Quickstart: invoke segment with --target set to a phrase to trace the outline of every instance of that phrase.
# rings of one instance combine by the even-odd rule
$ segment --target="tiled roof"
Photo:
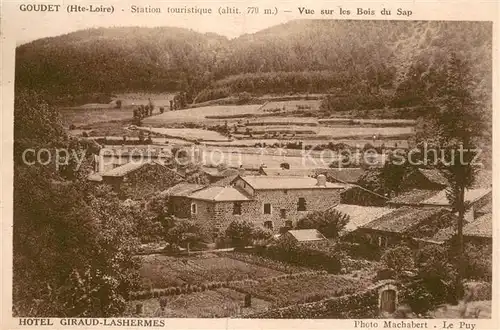
[[[213,186],[227,186],[231,185],[232,181],[236,179],[237,176],[238,178],[238,174],[234,175],[231,175],[223,178],[211,184]]]
[[[436,190],[421,190],[415,189],[408,192],[403,193],[387,202],[390,204],[413,205],[444,206],[450,206],[449,200],[446,195],[446,190],[434,191]],[[476,189],[472,189],[466,190],[465,195],[465,202],[473,203],[486,195],[491,192],[491,188],[480,188]]]
[[[137,162],[133,161],[117,167],[102,174],[103,177],[121,177],[126,175],[136,170],[149,163],[150,162]]]
[[[484,205],[484,206],[477,210],[480,213],[486,214],[487,213],[492,213],[492,200],[489,201],[489,202]]]
[[[417,204],[421,202],[430,198],[439,192],[435,190],[424,190],[414,189],[407,192],[402,193],[388,201],[389,204],[395,204],[412,205]]]
[[[298,242],[313,241],[324,240],[325,238],[318,230],[314,229],[302,229],[298,230],[289,230],[288,233],[294,237]]]
[[[456,232],[456,228],[455,228],[452,226],[450,227],[443,228],[437,231],[431,239],[432,241],[437,242],[443,242],[447,241],[453,237],[453,236]]]
[[[421,204],[425,205],[448,206],[450,205],[449,201],[446,195],[446,190],[440,190],[437,194],[433,196],[428,199],[422,201]],[[469,203],[473,203],[491,192],[491,188],[480,188],[476,189],[469,189],[465,191],[465,201]]]
[[[250,199],[248,196],[241,192],[237,189],[233,187],[209,186],[205,188],[197,191],[187,196],[192,199],[202,200],[209,201],[249,201]]]
[[[445,208],[424,208],[402,207],[392,212],[382,216],[361,227],[367,229],[398,233],[404,233],[410,230],[425,220],[432,216],[445,212]]]
[[[492,214],[490,213],[482,216],[476,219],[463,227],[463,236],[468,236],[490,238],[492,237]]]
[[[419,168],[418,171],[424,175],[428,180],[432,182],[441,185],[446,186],[448,185],[448,181],[444,175],[440,170],[436,169],[423,169]]]
[[[346,187],[346,185],[327,182],[325,186],[318,186],[315,178],[306,177],[280,176],[244,176],[240,178],[247,182],[250,186],[256,190],[265,190],[288,189],[342,189]]]
[[[205,186],[196,184],[182,182],[163,191],[163,195],[164,194],[177,197],[184,197],[188,196],[192,193],[203,188]]]
[[[365,172],[362,168],[332,168],[330,169],[318,169],[314,171],[316,175],[322,174],[326,175],[328,180],[337,180],[341,182],[356,183],[359,179]]]
[[[350,232],[356,230],[357,228],[366,224],[382,216],[391,212],[395,211],[395,209],[388,208],[384,207],[380,207],[364,206],[345,204],[340,204],[332,208],[342,213],[349,215],[349,221],[343,231]]]
[[[474,183],[474,188],[488,188],[492,186],[492,179],[493,181],[492,175],[492,171],[486,170],[481,170],[476,173]]]

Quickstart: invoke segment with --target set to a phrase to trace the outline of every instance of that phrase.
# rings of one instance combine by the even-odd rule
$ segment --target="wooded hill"
[[[416,106],[434,93],[439,86],[448,55],[453,51],[471,63],[479,94],[490,95],[492,64],[492,25],[488,22],[394,21],[296,20],[231,40],[215,34],[202,34],[187,29],[166,27],[156,28],[125,27],[89,29],[57,37],[42,39],[17,47],[16,80],[18,86],[44,91],[63,100],[69,95],[102,92],[108,93],[131,91],[187,91],[189,101],[200,102],[245,92],[256,95],[274,93],[329,93],[334,96],[361,95],[374,99],[363,107],[394,106]]]

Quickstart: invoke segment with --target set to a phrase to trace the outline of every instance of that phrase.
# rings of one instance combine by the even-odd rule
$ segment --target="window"
[[[271,204],[269,203],[265,203],[264,206],[264,214],[271,214]]]
[[[235,202],[233,205],[233,215],[241,215],[241,209],[242,207],[241,202]]]
[[[273,225],[272,221],[265,221],[264,223],[264,227],[271,230],[273,229]]]
[[[300,211],[306,211],[306,202],[305,198],[301,197],[298,202],[298,206],[297,210]]]
[[[196,214],[197,212],[197,207],[196,203],[192,203],[191,206],[191,214]]]
[[[280,209],[280,217],[282,218],[286,218],[286,209]]]

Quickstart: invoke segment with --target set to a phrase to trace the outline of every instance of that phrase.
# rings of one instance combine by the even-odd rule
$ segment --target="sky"
[[[260,30],[289,21],[293,18],[289,15],[263,16],[233,15],[223,16],[224,24],[220,24],[222,17],[217,14],[207,15],[182,15],[166,13],[167,7],[184,7],[184,3],[168,2],[152,2],[152,7],[161,7],[162,14],[134,14],[130,12],[130,5],[122,1],[121,4],[114,4],[116,11],[112,14],[75,13],[67,14],[64,3],[56,1],[51,3],[55,4],[62,3],[60,12],[40,13],[19,11],[20,2],[13,1],[4,4],[4,11],[17,15],[15,20],[8,20],[8,28],[15,34],[17,45],[32,41],[37,39],[65,34],[83,29],[98,27],[129,26],[142,26],[146,27],[167,26],[186,28],[202,33],[213,32],[230,38],[234,38],[246,33],[254,33]],[[221,5],[204,2],[197,7],[209,7],[216,11]],[[238,5],[239,8],[246,8],[246,5]]]
[[[58,0],[25,2],[24,0],[1,0],[2,19],[2,29],[9,37],[14,35],[16,45],[46,37],[56,36],[84,29],[96,27],[129,26],[143,26],[147,27],[166,26],[187,28],[202,33],[213,32],[230,38],[234,38],[246,33],[250,34],[266,28],[300,18],[341,18],[340,16],[330,17],[320,15],[320,10],[325,8],[337,10],[341,7],[348,7],[355,12],[357,7],[369,8],[378,13],[384,8],[389,8],[396,12],[397,8],[403,7],[413,11],[412,20],[433,20],[447,18],[455,20],[493,20],[498,8],[497,0],[480,0],[480,5],[460,0],[447,0],[443,2],[432,0],[397,0],[395,4],[388,0],[381,2],[377,0],[357,0],[345,1],[325,0],[315,3],[311,0],[304,0],[299,4],[290,0],[254,0],[250,2],[242,0],[204,1],[192,2],[176,0],[148,0],[150,6],[161,8],[162,14],[131,14],[130,6],[141,2],[129,0],[108,0],[104,4],[114,6],[114,13],[66,13],[67,4],[104,3],[97,0]],[[212,8],[214,13],[210,15],[189,15],[167,14],[167,7],[185,7],[183,6]],[[24,3],[46,3],[62,5],[60,12],[31,12],[21,11],[19,6]],[[220,15],[216,13],[220,7],[236,7],[245,13],[248,6],[257,6],[260,10],[259,15],[243,14]],[[316,9],[316,15],[299,15],[298,6],[305,6]],[[344,19],[386,19],[386,15],[376,17],[360,17],[355,15]],[[278,15],[263,15],[265,8],[278,9]],[[393,19],[406,19],[394,15]]]

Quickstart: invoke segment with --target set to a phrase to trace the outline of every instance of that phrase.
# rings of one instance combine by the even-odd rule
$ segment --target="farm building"
[[[450,203],[446,195],[446,189],[437,191],[433,190],[421,190],[415,189],[402,194],[388,201],[387,204],[392,207],[412,206],[413,207],[427,208],[444,207],[451,209]],[[485,207],[491,202],[492,194],[491,188],[478,188],[476,189],[467,189],[465,192],[465,200],[467,205],[469,216],[474,217],[475,210],[480,210]]]
[[[102,182],[111,185],[121,198],[125,199],[129,198],[134,200],[146,198],[162,191],[167,186],[171,186],[182,180],[182,176],[157,161],[148,161],[144,162],[130,162],[124,165],[117,167],[102,174]]]
[[[442,229],[450,227],[455,221],[454,216],[447,209],[442,207],[432,208],[417,208],[405,206],[397,209],[378,218],[358,228],[356,234],[363,237],[372,243],[384,248],[398,243],[401,241],[410,241],[415,238],[423,238],[433,236]]]
[[[341,213],[349,216],[349,221],[345,227],[341,235],[345,235],[356,230],[359,227],[369,223],[374,220],[382,216],[390,213],[395,210],[387,207],[361,206],[357,205],[343,204],[339,204],[333,208]]]
[[[215,234],[223,231],[232,221],[237,219],[246,220],[277,232],[284,228],[293,227],[298,220],[312,211],[322,210],[339,203],[341,191],[345,190],[345,185],[329,183],[324,176],[320,176],[316,179],[308,177],[264,176],[238,176],[226,185],[216,183],[202,188],[191,186],[193,190],[189,193],[182,187],[189,188],[183,183],[169,189],[170,200],[184,199],[184,210],[176,209],[173,214],[179,216],[189,214],[189,218],[200,220],[207,224],[207,228],[212,228]],[[186,200],[190,204],[188,210]]]

